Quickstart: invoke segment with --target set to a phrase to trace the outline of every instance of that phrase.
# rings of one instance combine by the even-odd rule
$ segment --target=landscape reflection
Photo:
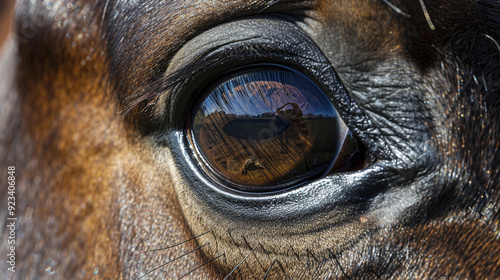
[[[192,126],[194,141],[202,155],[218,178],[243,191],[269,191],[289,183],[321,175],[330,168],[338,154],[348,130],[329,100],[311,80],[296,71],[284,68],[261,68],[239,73],[210,87],[202,100],[195,108]]]

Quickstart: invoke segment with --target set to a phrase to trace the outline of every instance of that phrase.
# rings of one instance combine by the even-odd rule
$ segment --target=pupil
[[[342,145],[348,130],[331,103],[315,84],[301,73],[287,68],[265,66],[265,68],[254,68],[239,72],[218,81],[208,88],[195,108],[192,123],[192,139],[210,174],[229,188],[241,191],[258,192],[279,190],[308,179],[320,176],[329,170],[336,158]]]

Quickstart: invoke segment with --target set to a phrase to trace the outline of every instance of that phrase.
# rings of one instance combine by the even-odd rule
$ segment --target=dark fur
[[[59,279],[92,278],[94,272],[103,279],[133,279],[168,262],[152,276],[176,279],[185,274],[193,279],[222,278],[237,268],[230,277],[244,279],[322,278],[385,279],[491,279],[500,278],[499,206],[500,200],[500,48],[500,3],[492,0],[424,1],[429,17],[425,17],[421,3],[413,0],[374,1],[230,1],[225,5],[205,1],[192,6],[183,1],[147,1],[136,5],[116,0],[79,0],[57,7],[24,0],[17,11],[17,50],[20,64],[2,64],[2,71],[16,71],[15,81],[1,81],[15,84],[8,92],[8,120],[2,128],[0,181],[5,183],[7,166],[16,165],[18,234],[17,245],[17,272],[1,274],[13,279],[36,279],[50,276]],[[395,166],[380,178],[381,195],[410,186],[418,189],[418,202],[404,210],[394,223],[376,221],[376,214],[369,213],[335,229],[311,230],[291,238],[265,235],[281,227],[298,228],[299,224],[272,225],[248,221],[249,228],[243,228],[217,211],[196,212],[200,202],[190,200],[175,190],[187,179],[177,176],[166,156],[152,138],[158,127],[166,125],[157,103],[189,73],[181,71],[163,79],[172,58],[191,38],[221,23],[248,16],[287,13],[299,20],[308,19],[322,27],[310,32],[321,49],[335,44],[334,67],[354,100],[370,119],[370,125],[350,128],[363,139],[375,139],[369,146],[378,159],[392,160],[400,156],[400,166],[413,163],[412,153],[420,153],[419,149],[435,149],[434,158],[425,160],[420,168],[404,174]],[[419,88],[421,95],[398,96],[394,102],[406,99],[423,107],[412,116],[426,127],[401,127],[398,142],[378,130],[386,119],[376,118],[386,109],[390,113],[391,101],[377,109],[377,102],[367,102],[371,93],[381,95],[389,89],[368,89],[373,77],[379,77],[394,91],[404,88]],[[7,253],[6,191],[0,191],[0,207],[3,219],[1,256]],[[392,172],[404,179],[405,185],[400,186],[391,181]],[[367,198],[361,193],[358,198],[360,203],[374,203],[376,197]],[[396,71],[403,76],[400,80],[382,78]],[[425,148],[403,145],[418,140],[426,144]],[[141,254],[137,252],[164,247],[168,249]],[[381,70],[377,67],[387,62],[391,67]],[[0,262],[1,271],[7,271],[6,262]],[[405,203],[402,195],[396,203]],[[175,258],[194,250],[183,258]],[[398,119],[391,119],[396,127]]]

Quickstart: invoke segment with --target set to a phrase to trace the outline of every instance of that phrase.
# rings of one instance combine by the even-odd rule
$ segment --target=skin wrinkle
[[[0,152],[2,171],[12,164],[16,166],[18,232],[17,273],[6,276],[13,279],[53,278],[58,279],[135,279],[164,264],[170,263],[148,275],[152,279],[176,279],[184,275],[189,279],[281,279],[285,278],[306,279],[328,278],[337,279],[419,279],[447,277],[460,279],[499,278],[500,250],[498,226],[499,146],[498,49],[486,34],[498,42],[498,3],[491,1],[390,1],[393,7],[381,0],[339,1],[144,1],[112,1],[82,0],[69,3],[54,1],[26,1],[19,7],[16,48],[21,59],[18,68],[2,66],[17,73],[8,119],[0,130],[9,132]],[[332,203],[317,213],[296,213],[295,220],[286,215],[274,220],[269,212],[282,206],[277,198],[269,203],[273,208],[255,204],[233,205],[235,209],[216,209],[194,191],[193,184],[202,184],[186,174],[190,172],[178,147],[154,128],[142,102],[124,119],[121,114],[125,101],[142,87],[162,78],[179,49],[197,35],[224,22],[246,16],[266,13],[288,13],[321,50],[354,100],[370,118],[371,123],[348,123],[364,141],[373,140],[376,144],[371,152],[387,151],[384,160],[380,157],[363,175],[336,174],[304,187],[313,195],[342,183],[345,189],[335,197],[319,196],[312,198]],[[267,221],[245,218],[245,213],[260,210]],[[6,211],[1,211],[4,223],[0,240],[7,240]],[[7,194],[0,191],[0,209],[6,209]],[[191,240],[180,245],[154,252],[138,253]],[[423,2],[435,29],[431,30],[422,9]],[[300,203],[303,198],[298,191],[288,205]],[[7,242],[1,242],[0,255],[8,253]],[[7,272],[7,262],[0,262],[0,269]],[[1,172],[0,181],[7,182],[6,172]],[[240,217],[228,215],[237,210]],[[38,15],[43,25],[35,24]]]
[[[346,38],[347,49],[338,53],[351,55],[348,57],[333,57],[329,60],[335,67],[344,83],[350,91],[352,96],[368,112],[368,117],[375,123],[383,122],[387,119],[384,115],[393,100],[401,99],[399,91],[407,90],[419,93],[419,88],[409,88],[418,75],[412,66],[402,59],[398,59],[405,51],[397,44],[400,33],[396,27],[389,29],[382,29],[378,22],[386,22],[390,17],[381,13],[375,13],[378,9],[368,9],[358,8],[364,12],[351,17],[343,17],[333,12],[324,18],[330,25],[332,20],[335,25],[345,26],[345,29],[354,32],[342,33],[342,37]],[[398,123],[402,119],[392,117],[396,126],[376,125],[376,127],[383,127],[391,129],[384,131],[363,129],[360,133],[378,135],[382,133],[386,135],[398,134],[402,137],[409,137],[422,134],[422,128],[411,129],[405,132],[397,129]],[[394,57],[383,66],[379,66],[379,69],[367,69],[367,65],[378,65],[382,63],[372,63],[373,58],[356,58],[358,51],[364,55],[375,54],[378,60],[386,54],[377,53],[379,49]],[[424,108],[414,108],[416,120],[427,118]],[[367,34],[375,34],[372,38],[361,33],[357,38],[356,34],[367,25],[370,26]],[[397,158],[401,152],[386,150],[390,158]],[[379,146],[390,147],[398,146],[400,141],[392,143],[380,143]],[[339,14],[343,13],[352,8],[347,5],[338,7]],[[362,7],[366,7],[370,1],[356,3]],[[351,65],[352,61],[362,61],[362,65]],[[383,95],[384,89],[388,89],[392,86],[392,90],[387,91],[391,94]],[[329,40],[318,39],[320,46]],[[415,98],[412,94],[408,94],[408,102],[413,103],[410,98]],[[322,9],[330,11],[335,9],[329,6]],[[323,1],[322,5],[329,5],[329,1]],[[377,100],[376,104],[366,99]],[[388,22],[387,26],[393,26],[393,23]],[[375,92],[367,95],[366,91]],[[395,77],[388,79],[385,75]],[[373,31],[373,26],[379,28]],[[369,40],[376,42],[378,46],[371,42]],[[312,34],[313,39],[318,35]],[[383,98],[384,102],[378,101]],[[338,23],[338,19],[343,21]],[[382,90],[378,86],[383,86]],[[379,141],[383,141],[381,137]]]

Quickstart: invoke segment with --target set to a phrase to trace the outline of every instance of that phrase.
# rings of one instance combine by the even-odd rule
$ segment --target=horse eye
[[[239,71],[214,82],[201,93],[201,100],[193,108],[189,135],[196,154],[206,172],[218,182],[232,190],[248,192],[266,192],[284,189],[338,170],[347,171],[360,168],[364,161],[361,143],[351,134],[332,104],[321,90],[306,76],[294,70],[284,67],[267,65]]]

